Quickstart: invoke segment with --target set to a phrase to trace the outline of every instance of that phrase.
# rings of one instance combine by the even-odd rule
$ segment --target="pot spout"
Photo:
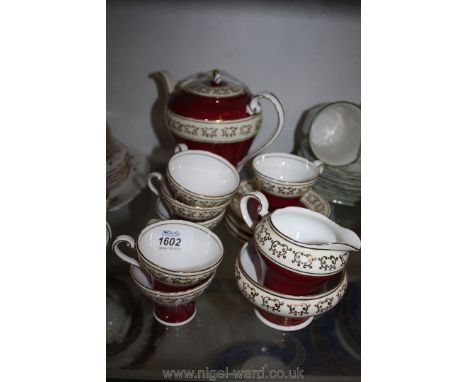
[[[171,74],[167,71],[159,71],[157,72],[152,73],[148,76],[151,78],[155,81],[157,85],[162,85],[162,88],[165,93],[164,96],[169,97],[172,92],[174,91],[176,84],[176,82]]]

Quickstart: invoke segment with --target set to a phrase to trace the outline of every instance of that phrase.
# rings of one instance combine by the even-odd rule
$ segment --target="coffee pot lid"
[[[209,72],[199,73],[183,81],[180,86],[185,92],[200,96],[218,98],[225,98],[236,97],[249,92],[247,86],[240,81],[236,79],[226,72],[221,70],[216,69]]]

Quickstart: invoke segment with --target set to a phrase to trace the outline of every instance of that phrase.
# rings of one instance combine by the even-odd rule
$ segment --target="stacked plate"
[[[361,182],[360,159],[348,165],[337,167],[325,164],[325,169],[314,187],[332,203],[352,206],[360,204],[361,196]],[[310,147],[308,138],[304,138],[301,142],[300,147],[297,154],[311,160],[318,159],[314,156]]]
[[[247,241],[253,236],[253,232],[244,221],[240,209],[240,200],[245,193],[248,192],[258,190],[255,186],[255,181],[252,177],[252,179],[242,181],[237,192],[232,199],[226,211],[224,218],[225,225],[229,232],[241,242],[243,243]],[[300,199],[304,207],[316,212],[318,212],[328,217],[333,213],[330,205],[325,198],[321,196],[316,190],[310,190]],[[258,206],[249,204],[249,208],[255,210]]]
[[[123,207],[129,203],[139,194],[146,184],[146,178],[149,171],[149,165],[147,160],[138,152],[113,137],[108,126],[106,128],[106,190],[108,206],[108,211],[114,211]]]

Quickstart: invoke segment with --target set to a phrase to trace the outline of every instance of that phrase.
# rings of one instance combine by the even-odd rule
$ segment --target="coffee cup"
[[[302,157],[291,154],[281,153],[269,153],[256,156],[252,162],[252,166],[257,186],[264,194],[268,200],[270,208],[273,211],[278,208],[290,206],[299,206],[301,197],[309,191],[317,181],[324,170],[324,166],[322,162],[318,160],[312,162]]]
[[[114,241],[112,247],[116,255],[124,261],[137,267],[141,268],[162,283],[168,285],[176,287],[189,287],[197,284],[213,275],[221,262],[224,250],[220,238],[207,228],[195,223],[179,220],[167,220],[153,223],[145,227],[141,232],[136,241],[129,235],[120,235]],[[124,243],[136,252],[136,257],[129,256],[119,248],[120,243]]]

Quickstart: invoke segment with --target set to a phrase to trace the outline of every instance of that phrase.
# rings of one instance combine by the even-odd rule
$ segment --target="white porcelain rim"
[[[275,225],[271,218],[278,210],[278,212],[286,210],[300,210],[302,213],[315,215],[322,220],[326,220],[328,224],[334,225],[338,225],[328,217],[318,212],[310,210],[309,208],[298,207],[294,206],[291,206],[280,209],[274,211],[268,215],[270,224],[273,230],[281,237],[285,240],[295,245],[303,248],[307,248],[317,250],[334,251],[338,252],[357,251],[361,249],[348,244],[341,243],[335,242],[330,242],[318,244],[308,244],[300,242],[291,238],[279,230]],[[350,250],[327,249],[322,247],[324,246],[322,245],[339,244],[348,246]]]
[[[192,206],[184,203],[176,199],[171,195],[168,192],[164,185],[161,189],[162,191],[160,196],[163,200],[168,198],[169,202],[167,203],[172,203],[181,208],[184,208],[189,209],[193,211],[198,211],[201,213],[211,213],[218,210],[220,212],[229,206],[230,200],[218,206],[208,207]]]
[[[213,269],[216,269],[224,258],[224,247],[218,236],[208,228],[194,222],[183,220],[169,219],[150,224],[141,231],[136,242],[136,248],[138,255],[142,257],[145,263],[149,265],[151,264],[153,268],[169,275],[184,276],[197,275],[205,273]],[[176,271],[162,267],[148,259],[142,252],[140,249],[140,238],[148,231],[156,227],[169,224],[174,224],[187,225],[202,231],[212,238],[214,239],[220,251],[220,258],[216,263],[206,268],[194,271]]]
[[[318,179],[320,175],[320,172],[316,165],[311,161],[303,157],[292,154],[286,153],[278,153],[266,153],[258,155],[252,160],[252,168],[255,174],[259,177],[271,183],[279,185],[298,186],[302,186],[313,185]],[[274,178],[264,174],[258,167],[257,162],[261,157],[270,158],[276,157],[285,158],[303,162],[309,164],[316,169],[316,175],[303,181],[285,181]]]
[[[282,268],[292,272],[307,276],[323,277],[327,276],[331,276],[340,272],[345,268],[348,261],[349,251],[321,248],[309,247],[291,240],[283,235],[278,234],[279,231],[273,225],[270,218],[271,214],[259,222],[255,228],[254,238],[256,250],[271,261]],[[282,245],[288,245],[288,250],[284,257],[277,258],[264,250],[265,243],[261,243],[257,236],[264,227],[272,242],[277,239]],[[293,265],[294,254],[291,252],[302,253],[303,257],[310,258],[317,261],[317,265],[309,267],[309,271],[304,270],[299,263]],[[326,259],[332,257],[336,258],[335,261],[341,260],[342,264],[334,267],[333,271],[327,270],[327,266],[322,264],[322,259]],[[312,250],[314,254],[307,253]],[[320,269],[324,267],[326,269]]]
[[[133,273],[137,267],[133,265],[130,265],[130,274],[132,279],[135,284],[138,284],[138,287],[144,289],[147,293],[152,295],[157,296],[168,298],[172,298],[183,297],[194,292],[197,292],[209,286],[215,277],[215,273],[209,277],[202,283],[191,288],[180,291],[168,292],[155,290],[147,287],[139,282],[136,278]]]
[[[273,323],[269,321],[259,312],[259,308],[255,307],[254,312],[257,318],[264,324],[274,329],[282,331],[296,331],[302,329],[306,327],[314,320],[315,316],[310,316],[307,320],[300,324],[291,326],[284,326]]]
[[[194,312],[192,316],[186,320],[182,322],[174,323],[170,323],[163,320],[157,317],[156,313],[154,311],[154,307],[153,310],[153,316],[156,320],[158,322],[162,324],[163,325],[173,327],[181,326],[186,324],[193,320],[197,312],[196,306],[194,309]]]
[[[229,197],[236,193],[239,187],[240,182],[240,178],[239,174],[234,166],[228,161],[224,158],[216,154],[203,150],[185,150],[187,151],[182,151],[174,155],[170,160],[167,166],[167,176],[175,185],[186,193],[194,197],[211,200],[224,199]],[[218,161],[228,168],[229,168],[230,172],[234,175],[236,186],[233,190],[224,194],[218,195],[209,195],[201,194],[191,191],[179,183],[171,172],[171,164],[176,160],[184,156],[189,156],[191,155],[203,155]]]

